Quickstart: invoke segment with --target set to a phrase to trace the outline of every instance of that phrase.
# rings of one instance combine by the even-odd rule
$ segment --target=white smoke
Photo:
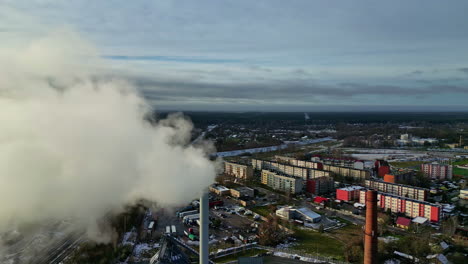
[[[96,221],[108,212],[121,210],[124,206],[142,198],[168,206],[180,204],[196,197],[214,180],[216,166],[208,159],[204,150],[188,145],[192,124],[180,116],[174,115],[154,126],[145,121],[144,117],[150,109],[145,101],[134,88],[123,80],[97,78],[103,65],[92,46],[73,33],[61,31],[12,50],[0,54],[0,232],[7,230],[13,225],[47,221],[51,219],[76,219],[85,225],[92,236]]]

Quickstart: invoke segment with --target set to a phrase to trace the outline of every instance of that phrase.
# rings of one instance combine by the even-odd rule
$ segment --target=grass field
[[[468,169],[463,169],[454,167],[453,170],[453,174],[455,175],[459,175],[463,176],[468,177]]]
[[[419,168],[422,163],[425,163],[422,161],[406,161],[404,162],[391,162],[390,164],[396,167],[405,168]]]
[[[271,211],[269,206],[259,206],[251,208],[252,211],[262,216],[266,217],[271,213],[275,211]]]
[[[468,164],[468,159],[464,159],[462,160],[458,160],[460,161],[453,162],[454,167],[453,168],[453,174],[455,175],[468,176],[468,169],[464,169],[455,167],[455,165],[464,165]]]
[[[325,233],[320,233],[315,231],[295,228],[295,235],[298,244],[293,246],[292,249],[299,250],[309,254],[319,254],[325,256],[335,257],[336,259],[343,260],[344,250],[344,244],[340,241],[332,237]]]

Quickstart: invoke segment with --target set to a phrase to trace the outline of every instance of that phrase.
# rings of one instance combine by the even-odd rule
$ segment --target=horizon
[[[330,3],[326,1],[296,1],[292,4],[281,1],[237,1],[228,3],[206,0],[193,2],[177,1],[141,1],[137,3],[119,0],[113,1],[34,1],[18,0],[2,2],[0,12],[0,35],[4,41],[0,45],[0,55],[12,53],[24,47],[30,48],[52,37],[59,51],[72,31],[76,39],[90,43],[85,47],[73,46],[72,52],[82,60],[70,62],[63,66],[70,67],[85,66],[94,72],[96,78],[124,80],[137,88],[151,104],[160,109],[177,109],[203,111],[307,111],[310,107],[334,111],[385,110],[379,104],[405,111],[468,111],[468,34],[468,22],[464,11],[468,9],[468,1],[401,1],[379,2],[364,0],[350,2]]]

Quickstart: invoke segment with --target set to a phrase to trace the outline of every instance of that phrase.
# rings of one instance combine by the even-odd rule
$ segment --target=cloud
[[[464,94],[468,93],[468,86],[450,85],[441,85],[431,82],[427,85],[414,87],[380,84],[347,83],[331,84],[323,84],[322,82],[314,80],[289,79],[279,80],[267,80],[255,82],[241,82],[223,83],[190,81],[166,80],[157,80],[135,77],[137,78],[130,78],[131,82],[141,89],[146,98],[157,100],[181,100],[184,98],[199,98],[207,101],[211,98],[216,98],[229,100],[235,99],[271,101],[283,100],[291,103],[308,101],[321,98],[354,98],[371,95],[378,96],[384,95],[393,96],[412,96],[455,93],[460,94]]]
[[[392,102],[401,103],[400,96],[405,95],[407,105],[423,103],[428,105],[439,102],[442,95],[447,105],[460,103],[468,80],[460,80],[461,71],[453,71],[464,66],[460,62],[468,59],[468,39],[464,33],[468,30],[465,12],[467,1],[458,1],[449,7],[438,1],[425,1],[425,11],[421,11],[420,4],[397,1],[378,3],[366,0],[338,5],[313,1],[296,1],[292,4],[281,1],[238,1],[231,3],[203,0],[195,3],[174,1],[95,1],[89,0],[67,1],[36,1],[16,0],[2,2],[0,10],[0,25],[9,31],[0,32],[0,49],[6,46],[15,48],[52,28],[63,26],[73,28],[94,42],[107,62],[104,66],[92,66],[94,71],[104,72],[108,76],[129,76],[153,102],[163,104],[173,101],[175,109],[184,108],[189,103],[205,104],[205,111],[211,108],[210,102],[242,103],[242,110],[248,104],[277,104],[326,103],[338,105],[353,104],[379,100],[382,93]],[[446,84],[447,92],[431,87]],[[344,86],[340,83],[354,83],[356,86]],[[421,92],[425,98],[416,98]],[[435,73],[431,67],[438,67]]]
[[[89,62],[94,60],[93,65],[102,65],[93,46],[73,32],[60,31],[30,42],[23,48],[0,56],[0,119],[0,233],[24,224],[38,223],[64,219],[74,219],[77,230],[83,227],[87,229],[89,238],[104,242],[106,237],[97,232],[97,221],[109,212],[119,212],[126,205],[141,199],[154,201],[163,206],[174,206],[198,197],[213,180],[215,175],[215,164],[208,159],[205,150],[188,144],[193,124],[179,116],[171,116],[153,126],[144,120],[145,114],[152,109],[131,83],[121,78],[99,78],[99,71],[89,67]]]
[[[458,70],[464,73],[468,73],[468,68],[459,68]]]

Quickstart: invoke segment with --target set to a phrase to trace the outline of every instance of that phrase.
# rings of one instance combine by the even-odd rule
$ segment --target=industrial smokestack
[[[374,264],[378,262],[376,262],[377,248],[377,192],[373,190],[369,190],[366,194],[366,217],[364,245],[364,264]]]
[[[202,264],[207,264],[208,262],[209,250],[208,240],[209,240],[208,236],[209,222],[209,205],[208,192],[205,192],[200,199],[200,233],[199,256],[199,263]]]

